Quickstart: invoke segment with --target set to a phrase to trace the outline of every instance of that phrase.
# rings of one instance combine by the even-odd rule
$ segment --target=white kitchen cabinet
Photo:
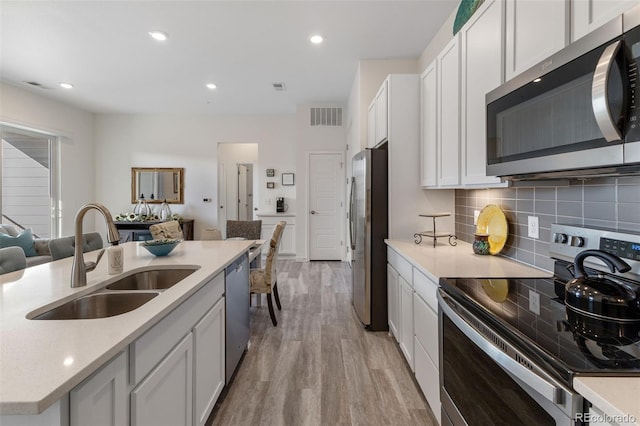
[[[389,264],[387,264],[387,282],[388,304],[388,318],[389,330],[396,340],[399,340],[398,332],[399,316],[398,318],[399,308],[399,276],[397,271]]]
[[[389,85],[388,80],[385,80],[376,95],[375,100],[375,117],[376,139],[374,145],[383,141],[388,138],[388,121],[389,117],[388,112],[388,87]]]
[[[370,105],[368,110],[367,133],[367,147],[372,148],[376,145],[376,104],[374,99]]]
[[[399,285],[399,315],[400,319],[399,340],[399,345],[412,371],[414,371],[414,334],[413,301],[413,289],[409,281],[408,281],[400,274],[398,279]]]
[[[160,363],[131,393],[131,426],[158,425],[192,426],[193,404],[192,396],[193,364],[192,360],[193,354],[193,337],[190,332]]]
[[[69,395],[69,426],[81,426],[85,425],[100,426],[119,426],[128,424],[129,413],[128,404],[127,359],[127,352],[121,353],[71,391]]]
[[[461,65],[462,88],[461,93],[461,161],[462,165],[461,178],[463,186],[505,186],[498,177],[486,175],[487,158],[486,143],[486,94],[500,85],[503,81],[503,51],[502,44],[504,29],[503,20],[504,2],[497,0],[486,0],[460,31],[462,56]]]
[[[437,152],[438,130],[437,121],[438,117],[437,80],[437,70],[436,61],[433,61],[425,70],[421,76],[421,97],[420,101],[421,111],[421,169],[420,184],[424,187],[435,187],[437,184]]]
[[[269,214],[259,214],[257,218],[262,219],[261,238],[269,241],[273,233],[275,225],[281,220],[287,222],[283,233],[281,239],[279,251],[279,255],[284,256],[296,256],[296,234],[295,215]],[[262,256],[266,256],[267,252],[266,247],[262,252]]]
[[[632,7],[640,4],[637,0],[571,0],[571,42],[575,41]]]
[[[438,70],[437,74],[438,88],[438,112],[437,165],[437,186],[442,187],[454,187],[460,185],[460,46],[458,33],[446,46],[436,59]]]
[[[196,325],[193,330],[194,346],[194,363],[193,368],[195,373],[193,378],[194,382],[194,425],[201,426],[205,424],[225,384],[225,300],[223,296],[215,305]]]
[[[506,49],[505,53],[506,63],[506,81],[544,60],[564,47],[569,44],[569,14],[570,2],[566,0],[543,1],[537,0],[506,0],[505,4],[506,12]]]
[[[439,371],[438,367],[434,365],[431,359],[428,355],[426,351],[417,338],[415,338],[415,378],[427,401],[430,407],[432,412],[438,421],[438,424],[441,424],[441,407],[440,398]]]

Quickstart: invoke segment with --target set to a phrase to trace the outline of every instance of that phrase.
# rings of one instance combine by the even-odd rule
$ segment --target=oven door
[[[615,166],[624,164],[623,143],[627,117],[632,96],[627,69],[627,58],[621,33],[614,39],[595,45],[613,33],[609,25],[569,46],[536,67],[511,80],[487,95],[487,174],[495,176],[513,176]]]
[[[582,398],[542,371],[509,343],[494,333],[480,320],[443,291],[439,289],[440,363],[440,393],[442,408],[442,423],[456,425],[574,425],[581,416],[583,402]]]

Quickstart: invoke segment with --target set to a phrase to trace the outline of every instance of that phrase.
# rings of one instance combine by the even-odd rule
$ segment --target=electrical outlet
[[[480,210],[474,210],[474,219],[473,224],[476,225],[477,225],[478,218],[480,214]]]
[[[536,239],[540,238],[539,237],[539,220],[537,216],[528,216],[528,237]]]
[[[529,290],[529,310],[537,315],[540,315],[540,294],[530,289]]]

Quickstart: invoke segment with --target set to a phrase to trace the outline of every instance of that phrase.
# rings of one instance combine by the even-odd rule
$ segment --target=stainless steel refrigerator
[[[380,148],[366,150],[354,155],[352,162],[352,169],[349,222],[350,226],[350,241],[352,253],[352,303],[360,320],[366,328],[377,331],[388,330],[386,266],[387,257],[384,240],[388,235],[388,210],[387,143]]]

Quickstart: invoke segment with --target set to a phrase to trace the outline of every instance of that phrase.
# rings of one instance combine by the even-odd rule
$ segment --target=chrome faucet
[[[105,206],[97,203],[91,203],[85,205],[80,208],[75,217],[75,239],[74,256],[72,270],[71,286],[72,288],[85,286],[87,282],[86,273],[95,269],[101,258],[104,253],[104,249],[101,250],[95,262],[91,262],[85,263],[83,253],[83,218],[88,211],[93,209],[97,210],[104,216],[108,232],[108,241],[111,243],[119,242],[120,237],[119,233],[113,222],[111,214]]]

